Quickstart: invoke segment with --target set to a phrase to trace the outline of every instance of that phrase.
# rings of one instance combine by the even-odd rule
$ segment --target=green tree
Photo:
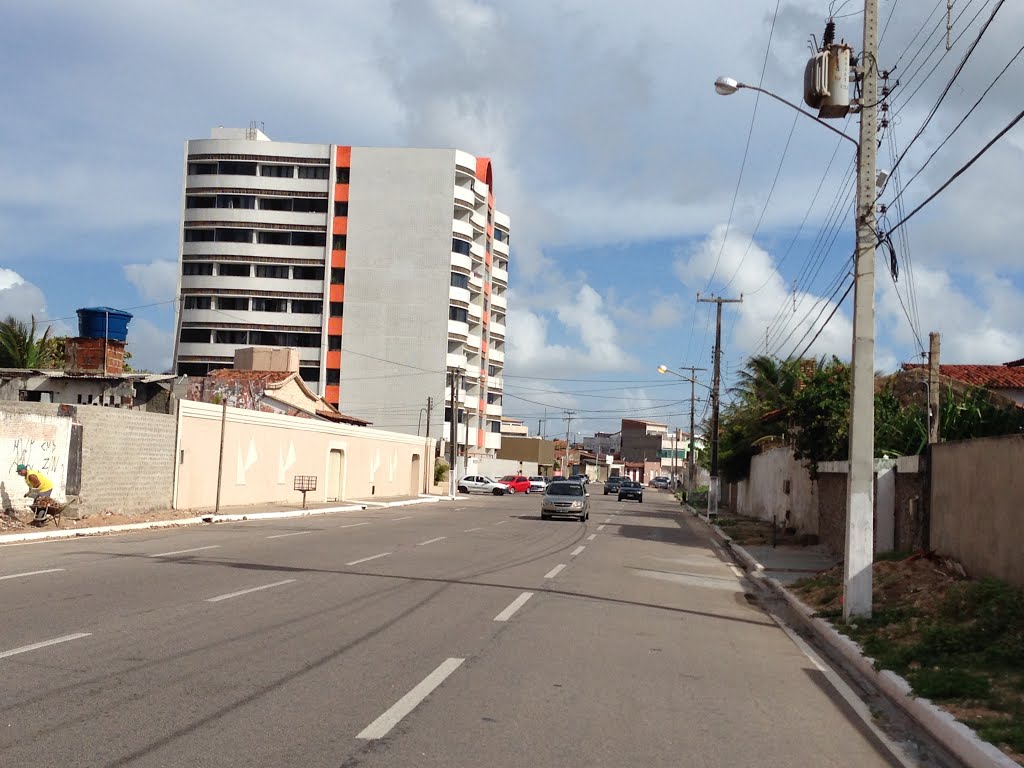
[[[13,368],[44,368],[53,367],[57,362],[54,340],[51,336],[51,329],[49,325],[41,336],[37,336],[37,322],[33,316],[30,325],[12,316],[7,316],[0,324],[0,367]]]

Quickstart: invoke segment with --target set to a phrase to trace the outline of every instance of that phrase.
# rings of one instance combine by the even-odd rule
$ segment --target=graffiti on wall
[[[55,483],[55,497],[62,499],[67,471],[67,463],[70,440],[70,419],[23,414],[0,413],[0,481],[4,490],[1,506],[11,508],[27,507],[28,501],[22,497],[27,487],[23,478],[17,474],[17,465],[22,464],[40,470]]]

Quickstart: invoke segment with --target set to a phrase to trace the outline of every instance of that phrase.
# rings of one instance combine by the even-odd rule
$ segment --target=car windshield
[[[501,478],[502,481],[512,481],[516,479],[516,476],[512,475],[506,475]]]
[[[584,496],[584,491],[582,486],[576,483],[564,482],[555,482],[548,486],[547,491],[547,495],[572,496]]]
[[[496,481],[495,480],[488,476],[480,476],[476,479],[481,482],[486,483],[493,483]]]

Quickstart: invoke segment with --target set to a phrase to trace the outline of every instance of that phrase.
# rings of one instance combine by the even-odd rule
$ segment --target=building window
[[[291,198],[259,198],[259,208],[262,210],[287,211],[291,211],[293,203]]]
[[[246,297],[232,297],[222,296],[217,298],[217,309],[222,310],[247,311],[249,308],[249,299]]]
[[[489,431],[492,433],[500,433],[501,429],[501,424],[497,421],[488,421]]]
[[[329,335],[328,338],[328,350],[332,351],[336,351],[341,350],[342,346],[342,337],[338,335]]]
[[[487,396],[487,404],[496,404],[500,405],[502,401],[501,399],[501,395],[499,394],[489,392]]]
[[[346,235],[334,235],[332,241],[332,250],[345,250],[347,246],[347,240]]]
[[[291,312],[302,314],[319,314],[322,309],[322,302],[318,301],[304,300],[292,300],[291,305]]]
[[[207,329],[183,328],[180,332],[179,337],[179,341],[183,343],[210,343],[211,331]]]
[[[184,233],[184,242],[213,242],[216,238],[216,232],[212,229],[186,229]]]
[[[208,296],[189,296],[184,298],[184,308],[194,310],[198,309],[203,310],[207,310],[212,308],[212,299]]]
[[[336,369],[328,368],[326,370],[326,383],[330,385],[336,385],[340,383],[340,370]]]
[[[460,273],[452,272],[451,275],[450,282],[451,286],[464,289],[468,289],[469,283],[469,276]]]
[[[495,228],[494,233],[494,239],[508,244],[510,238],[509,234],[501,230],[502,229]]]
[[[222,344],[247,344],[247,335],[246,331],[238,330],[219,330],[215,332],[214,342]]]
[[[291,245],[296,246],[312,246],[322,248],[326,242],[326,233],[300,231],[291,233]]]
[[[185,262],[182,266],[182,276],[213,276],[213,264],[205,262]]]
[[[257,164],[253,162],[227,161],[220,161],[219,166],[219,173],[223,175],[249,175],[253,176],[257,175]]]
[[[251,273],[251,265],[247,264],[227,263],[218,263],[218,274],[222,276],[243,277],[250,277]]]
[[[265,177],[294,178],[294,166],[288,165],[260,165],[260,175]]]
[[[217,196],[217,208],[228,209],[254,209],[256,200],[255,196],[249,195],[226,195],[222,194]]]
[[[220,242],[253,243],[253,231],[248,229],[229,229],[225,228],[216,230],[216,240]]]
[[[259,244],[282,245],[291,245],[290,233],[279,231],[259,231],[257,236]]]
[[[468,310],[458,307],[449,307],[449,319],[465,323],[468,322]]]
[[[299,372],[300,377],[306,382],[315,383],[319,381],[319,375],[320,373],[319,368],[309,367],[300,367]]]
[[[331,284],[344,284],[345,280],[345,268],[331,268],[330,278]]]
[[[444,411],[444,421],[450,423],[451,423],[451,417],[452,411],[450,407],[446,407]],[[465,419],[466,413],[464,409],[459,409],[458,414],[458,423],[462,424],[465,423]]]
[[[326,213],[327,209],[327,202],[326,198],[294,198],[293,211],[301,213]]]
[[[251,304],[252,311],[275,312],[288,312],[288,301],[285,299],[281,299],[254,297]]]
[[[198,196],[190,195],[186,197],[186,209],[209,208],[214,208],[216,205],[216,196]]]
[[[218,168],[216,163],[188,163],[188,175],[216,175]]]
[[[311,280],[322,281],[324,277],[324,268],[320,267],[300,266],[295,266],[293,269],[293,279],[298,280]]]
[[[334,205],[334,215],[337,217],[346,217],[348,214],[348,201],[336,201]]]
[[[500,372],[498,367],[494,365],[488,365],[488,376],[497,376]]]
[[[452,245],[452,251],[459,254],[469,256],[471,251],[471,243],[457,238],[453,238]]]
[[[329,173],[328,167],[322,166],[298,166],[298,177],[301,179],[316,179],[327,180]]]
[[[348,184],[350,181],[350,167],[336,167],[336,183],[341,184]]]
[[[344,311],[344,302],[330,302],[329,309],[330,317],[343,317]]]
[[[255,276],[259,278],[289,279],[289,267],[285,265],[268,265],[258,264],[256,267]]]

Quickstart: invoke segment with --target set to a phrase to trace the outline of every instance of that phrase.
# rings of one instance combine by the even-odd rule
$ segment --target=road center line
[[[605,527],[604,523],[603,525],[599,525],[597,529],[598,532],[602,531]]]
[[[360,739],[378,739],[383,737],[406,716],[411,712],[434,690],[465,661],[461,658],[448,658],[422,681],[379,717],[356,736]]]
[[[592,541],[595,540],[596,536],[596,533],[592,533],[594,534],[590,534],[587,538],[588,541]]]
[[[467,529],[462,532],[472,532],[482,530],[484,529],[480,527],[474,527],[476,528]]]
[[[504,524],[508,522],[507,520],[503,520],[496,523],[495,524],[495,525],[499,525]]]
[[[360,522],[358,523],[354,523],[337,526],[337,528],[346,528],[357,527],[371,524],[368,522]]]
[[[347,566],[351,566],[374,560],[380,558],[393,554],[390,552],[381,553],[346,563]]]
[[[566,564],[558,564],[550,571],[546,574],[544,578],[550,579],[556,577],[566,566]]]
[[[531,592],[523,592],[508,606],[495,617],[493,621],[500,622],[506,622],[535,594]]]
[[[437,542],[443,540],[447,538],[446,536],[440,536],[418,543],[417,546],[422,546]]]
[[[165,557],[182,554],[207,550],[220,547],[220,545],[212,545],[208,546],[182,550],[149,555],[149,557],[155,558],[158,557]]]
[[[576,548],[570,553],[570,557],[575,557],[585,550],[585,545],[581,545]]]
[[[410,519],[415,516],[413,515],[409,515],[405,516],[396,518],[393,518],[393,521],[400,521]]]
[[[605,524],[609,524],[613,522],[613,518],[609,518],[605,520]]]
[[[48,569],[12,574],[4,576],[0,576],[0,580],[4,580],[43,574],[64,571],[67,569],[61,568],[55,568],[53,569]]]
[[[296,581],[294,578],[280,581],[247,589],[221,595],[211,598],[206,599],[206,602],[216,602],[255,592],[287,584]]]
[[[279,534],[265,537],[268,539],[273,539],[292,536],[302,535],[307,534],[313,531],[305,530],[307,531],[291,532],[292,533]]]
[[[0,652],[0,658],[4,658],[62,643],[90,636],[92,633],[76,633],[44,641]]]

